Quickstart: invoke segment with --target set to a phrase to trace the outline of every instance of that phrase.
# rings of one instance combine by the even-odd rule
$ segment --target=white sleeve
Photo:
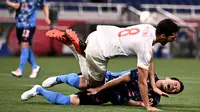
[[[138,67],[148,70],[148,69],[150,65],[151,55],[152,51],[148,49],[144,49],[143,52],[141,52],[137,53],[137,67]]]

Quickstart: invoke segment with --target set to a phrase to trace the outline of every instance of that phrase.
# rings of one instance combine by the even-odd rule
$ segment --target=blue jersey
[[[36,21],[37,9],[39,4],[42,5],[47,1],[45,0],[16,0],[17,3],[20,3],[20,5],[19,9],[16,10],[16,18],[15,16],[16,23],[16,27],[19,28],[28,28],[35,27],[36,23]]]
[[[116,96],[116,99],[120,99],[119,98],[121,99],[119,100],[124,102],[129,100],[127,99],[131,99],[137,101],[142,101],[142,99],[140,95],[138,81],[138,69],[132,69],[134,70],[129,70],[121,72],[113,72],[107,71],[106,73],[105,80],[106,82],[118,77],[128,72],[131,72],[131,81],[128,83],[127,83],[120,87],[121,88],[125,88],[119,91],[113,92],[114,96]],[[156,105],[160,103],[160,95],[158,95],[158,94],[154,92],[152,88],[149,80],[147,81],[148,85],[148,95],[150,99],[153,99],[153,105]],[[155,81],[158,81],[159,80],[156,74],[155,75]],[[124,97],[120,96],[123,92],[123,96]]]

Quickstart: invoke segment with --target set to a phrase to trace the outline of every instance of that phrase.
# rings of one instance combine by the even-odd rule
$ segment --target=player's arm
[[[154,54],[154,50],[152,48],[152,53],[150,62],[149,71],[149,77],[151,84],[151,85],[153,89],[153,90],[157,88],[155,84],[155,75],[154,77],[155,73],[154,75],[155,72],[153,60],[154,55],[152,54]]]
[[[148,69],[143,68],[139,67],[138,68],[138,83],[140,91],[140,94],[141,96],[146,109],[152,111],[159,111],[161,110],[151,106],[149,101],[148,92],[148,87],[147,83],[148,75]]]
[[[154,91],[160,95],[167,97],[169,97],[169,95],[167,93],[163,92],[158,88],[156,87],[155,80],[155,70],[153,60],[154,56],[153,52],[154,54],[154,50],[152,48],[152,53],[150,62],[149,71],[149,77],[151,84],[152,87]]]
[[[15,3],[8,0],[6,0],[6,4],[9,6],[15,8],[13,9],[18,9],[20,7],[20,3]]]
[[[140,106],[145,107],[144,103],[142,101],[138,101],[132,100],[130,99],[127,104],[127,105],[132,106]],[[149,103],[151,104],[149,105],[153,105],[153,100],[150,99]]]
[[[106,83],[96,88],[91,88],[86,90],[91,94],[96,94],[96,93],[108,88],[110,88],[116,86],[120,84],[129,82],[131,79],[131,72],[129,72],[125,74],[120,76],[120,77],[114,79],[109,81]]]
[[[47,24],[50,24],[51,22],[49,18],[49,7],[47,3],[45,2],[43,5],[44,14],[45,16],[45,20]]]
[[[148,75],[148,69],[142,68],[143,67],[138,67],[138,83],[140,91],[140,95],[141,95],[143,101],[146,108],[147,109],[150,107],[148,93],[148,87],[147,83]]]
[[[132,106],[143,106],[144,108],[144,103],[141,101],[139,101],[129,100],[127,104],[127,105]]]

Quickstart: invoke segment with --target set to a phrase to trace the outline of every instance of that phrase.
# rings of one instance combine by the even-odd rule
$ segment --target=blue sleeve
[[[131,71],[129,70],[125,70],[127,71],[117,72],[112,72],[108,71],[107,70],[106,75],[110,75],[114,77],[119,77]]]
[[[109,81],[116,78],[121,76],[125,74],[126,73],[130,72],[130,70],[126,70],[128,71],[119,72],[115,72],[107,71],[105,77],[105,82]]]

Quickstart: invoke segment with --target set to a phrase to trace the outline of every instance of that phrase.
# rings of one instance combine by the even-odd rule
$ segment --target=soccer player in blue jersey
[[[97,105],[105,103],[110,101],[111,103],[116,104],[133,105],[144,106],[144,102],[143,104],[139,91],[138,82],[138,69],[132,69],[134,70],[129,70],[117,73],[108,71],[106,72],[106,76],[104,80],[106,82],[105,85],[108,83],[108,84],[112,81],[121,80],[124,76],[130,76],[123,82],[127,84],[118,85],[120,84],[115,82],[114,83],[115,87],[106,89],[104,91],[103,89],[98,92],[94,93],[91,88],[87,90],[93,93],[92,94],[85,91],[89,87],[87,82],[82,74],[71,73],[71,74],[56,76],[51,77],[46,79],[42,84],[43,87],[51,87],[58,84],[65,83],[78,89],[82,90],[84,90],[77,93],[67,96],[57,92],[54,92],[46,90],[40,86],[38,85],[34,86],[32,89],[25,92],[21,95],[21,100],[28,100],[34,96],[39,95],[43,96],[46,99],[52,103],[57,104],[67,105],[71,104],[72,105]],[[156,84],[157,87],[168,93],[175,94],[180,93],[183,89],[183,84],[178,79],[174,78],[175,79],[166,78],[166,80],[158,80],[157,76],[155,76]],[[152,90],[154,89],[149,89],[149,93],[150,103],[151,105],[155,105],[159,104],[160,100],[160,95],[159,95]],[[83,66],[86,66],[86,63],[83,63],[85,59],[85,58],[77,53],[74,47],[75,46],[68,45],[74,55],[79,62],[81,71]],[[151,88],[150,82],[148,80],[149,88]]]
[[[67,96],[57,92],[54,92],[46,90],[40,86],[39,85],[35,85],[32,89],[25,92],[21,95],[21,100],[23,101],[28,100],[34,96],[39,95],[43,96],[46,99],[50,102],[54,104],[69,105],[98,105],[109,102],[116,105],[123,105],[140,106],[144,106],[144,104],[141,97],[139,92],[138,77],[138,69],[132,69],[134,70],[129,70],[121,72],[113,72],[107,71],[106,74],[105,80],[106,84],[114,80],[118,79],[122,76],[126,74],[130,74],[131,81],[130,81],[125,84],[120,84],[115,86],[111,88],[103,89],[97,93],[93,94],[90,94],[86,91],[80,91],[74,94]],[[81,79],[82,75],[79,75],[75,73],[71,73],[71,74],[62,75],[54,77],[47,78],[43,83],[42,86],[45,87],[51,87],[57,84],[65,83],[79,89],[83,89],[83,85],[87,86],[86,82],[85,82]],[[156,86],[167,93],[172,94],[177,94],[183,91],[184,87],[183,83],[179,80],[176,78],[167,78],[164,80],[159,80],[156,74],[155,75]],[[148,95],[151,101],[149,101],[152,106],[159,105],[161,96],[154,92],[152,88],[149,79],[148,81],[149,88]]]
[[[33,51],[31,47],[32,43],[32,39],[36,28],[36,19],[37,11],[39,4],[43,7],[45,16],[45,22],[46,20],[47,24],[50,24],[49,14],[49,10],[48,5],[46,2],[46,0],[15,0],[15,2],[12,2],[8,0],[6,0],[7,5],[15,9],[16,9],[16,18],[15,16],[16,24],[16,28],[17,38],[19,42],[21,48],[20,61],[19,67],[14,71],[12,71],[12,75],[16,76],[17,77],[21,77],[24,69],[24,67],[27,61],[31,64],[32,68],[32,72],[30,76],[28,77],[32,78],[36,78],[37,75],[40,69],[40,66],[38,66],[35,60]]]

